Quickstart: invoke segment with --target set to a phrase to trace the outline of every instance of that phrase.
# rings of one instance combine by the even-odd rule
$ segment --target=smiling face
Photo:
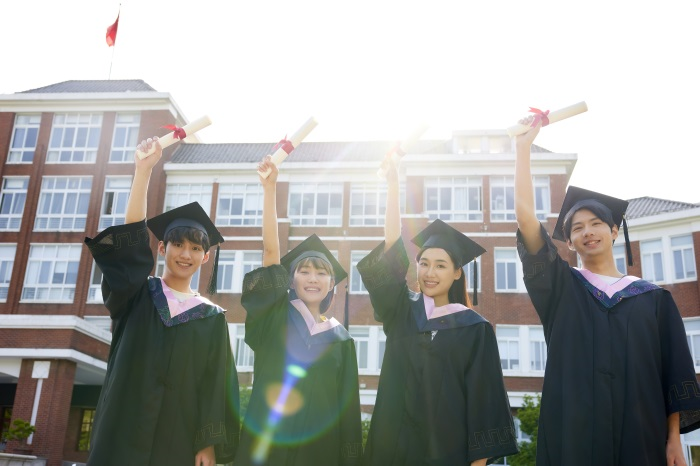
[[[613,242],[618,236],[618,226],[611,227],[590,210],[585,209],[581,209],[574,214],[571,221],[571,230],[567,244],[571,250],[575,250],[579,255],[584,263],[590,258],[598,257],[606,255],[612,256],[612,250]]]
[[[318,259],[309,258],[299,263],[294,272],[291,286],[294,290],[298,298],[302,299],[309,309],[315,309],[319,308],[321,303],[328,295],[334,286],[334,281],[330,265],[325,262]]]
[[[194,274],[202,264],[207,262],[209,258],[209,252],[204,250],[202,245],[191,242],[187,239],[183,239],[178,241],[169,241],[166,246],[161,240],[158,249],[159,255],[163,256],[165,260],[165,269],[163,275],[163,279],[168,283],[169,281],[186,283],[188,284]]]
[[[440,306],[449,303],[448,295],[449,291],[455,280],[461,278],[462,270],[460,267],[456,267],[448,254],[444,249],[438,248],[429,248],[422,253],[419,259],[417,267],[418,275],[418,280],[421,292],[435,300],[435,305]]]

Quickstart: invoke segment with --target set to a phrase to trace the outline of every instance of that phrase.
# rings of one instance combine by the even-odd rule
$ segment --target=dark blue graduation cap
[[[333,270],[335,283],[336,285],[347,277],[347,273],[330,251],[316,234],[313,234],[293,249],[287,254],[281,258],[280,262],[291,274],[299,262],[306,258],[312,257],[319,258],[330,264]]]

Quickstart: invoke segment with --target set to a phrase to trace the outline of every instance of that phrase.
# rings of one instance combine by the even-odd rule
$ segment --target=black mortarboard
[[[210,294],[216,294],[217,275],[219,251],[220,249],[219,244],[225,241],[223,237],[198,202],[192,202],[192,203],[170,210],[146,221],[148,226],[158,240],[163,241],[169,231],[178,227],[185,227],[197,229],[207,234],[211,247],[216,245],[217,249],[215,255],[214,267],[207,291]]]
[[[281,263],[291,274],[299,261],[309,257],[315,257],[324,260],[330,264],[333,270],[335,283],[336,285],[347,277],[347,273],[317,235],[313,234],[293,249],[281,259]]]
[[[437,219],[411,240],[415,244],[420,248],[440,248],[449,252],[459,263],[457,266],[461,268],[469,262],[486,252],[485,249],[461,232],[450,226],[441,220]],[[474,267],[474,277],[473,281],[474,285],[473,304],[477,304],[476,292],[477,288],[477,266],[475,260]]]
[[[632,266],[632,255],[625,215],[629,202],[624,200],[574,186],[570,186],[567,191],[552,237],[561,241],[566,241],[563,227],[565,220],[579,210],[584,209],[590,209],[591,206],[602,205],[611,211],[613,223],[623,230],[626,246],[626,252],[628,261],[628,265]]]

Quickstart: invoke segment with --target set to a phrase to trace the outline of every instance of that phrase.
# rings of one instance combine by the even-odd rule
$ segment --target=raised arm
[[[278,175],[278,168],[271,160],[271,156],[267,155],[259,164],[258,169],[259,173],[265,173],[268,169],[272,171],[267,178],[259,177],[263,188],[263,223],[262,227],[263,239],[263,266],[267,267],[271,265],[280,264],[280,252],[278,226],[276,203],[276,186]]]
[[[386,176],[387,186],[387,192],[385,218],[385,250],[388,250],[400,237],[401,229],[399,191],[398,168],[391,157],[387,164],[388,168]]]
[[[535,213],[534,196],[532,178],[530,166],[531,146],[540,129],[540,122],[534,128],[530,128],[529,131],[516,137],[515,195],[515,210],[518,227],[521,233],[523,241],[528,253],[535,254],[545,245],[540,233],[540,224]],[[520,124],[530,124],[533,116],[520,120]]]
[[[137,146],[137,150],[147,152],[155,144],[156,150],[153,154],[141,160],[135,153],[134,158],[135,172],[126,209],[125,220],[126,224],[137,222],[146,219],[147,209],[147,200],[148,188],[152,170],[162,156],[162,149],[157,137],[153,137],[143,141]]]

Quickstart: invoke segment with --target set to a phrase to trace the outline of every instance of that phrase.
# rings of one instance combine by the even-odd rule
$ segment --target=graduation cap
[[[477,267],[476,258],[486,252],[486,250],[461,232],[450,226],[441,220],[437,219],[411,240],[415,244],[420,248],[440,248],[449,252],[459,263],[454,265],[461,268],[469,262],[474,260],[474,283],[473,304],[477,305]]]
[[[292,273],[300,261],[307,258],[318,258],[330,264],[334,275],[335,284],[337,284],[346,278],[347,274],[341,265],[316,234],[313,234],[293,249],[280,260],[281,264]]]
[[[626,246],[627,261],[629,266],[633,266],[631,248],[625,215],[629,202],[624,200],[574,186],[570,186],[567,191],[552,237],[563,242],[567,240],[564,233],[564,223],[572,217],[578,210],[604,207],[611,212],[613,223],[623,230]]]
[[[192,202],[192,203],[170,210],[148,220],[147,225],[159,241],[163,241],[169,232],[174,229],[180,227],[185,227],[200,230],[208,236],[210,247],[217,245],[213,272],[207,290],[209,294],[216,294],[217,277],[219,252],[220,250],[219,244],[224,242],[223,237],[198,202]]]

